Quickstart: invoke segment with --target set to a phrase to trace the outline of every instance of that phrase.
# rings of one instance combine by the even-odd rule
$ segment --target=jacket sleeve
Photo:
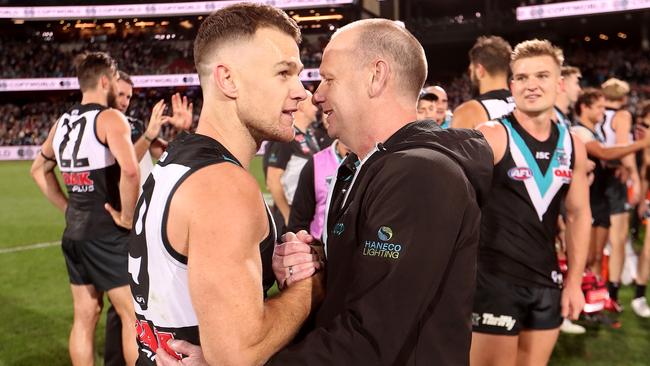
[[[314,167],[313,156],[307,162],[301,171],[291,208],[287,230],[295,233],[301,230],[305,230],[309,232],[311,222],[314,217],[316,205],[316,201],[314,181]]]
[[[357,249],[350,265],[354,269],[327,268],[328,271],[351,271],[348,289],[326,288],[327,296],[344,297],[344,309],[329,322],[315,329],[301,342],[281,352],[272,358],[270,365],[392,365],[405,363],[404,358],[418,336],[419,328],[429,316],[445,317],[447,313],[461,311],[453,308],[441,308],[437,306],[446,277],[455,252],[457,239],[463,230],[477,230],[463,227],[463,218],[466,208],[475,197],[473,189],[459,165],[446,157],[428,150],[419,149],[407,155],[393,157],[374,172],[369,171],[370,181],[363,197],[354,197],[363,200],[355,237]],[[460,286],[474,286],[472,277],[468,276]],[[449,329],[441,329],[440,333],[447,333]]]

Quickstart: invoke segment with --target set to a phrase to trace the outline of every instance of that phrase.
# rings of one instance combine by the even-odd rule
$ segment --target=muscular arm
[[[41,154],[37,155],[31,167],[31,175],[41,191],[52,204],[61,211],[65,213],[67,206],[67,198],[62,191],[54,171],[57,163],[50,159],[54,159],[54,151],[52,145],[53,138],[56,128],[55,124],[51,129],[47,138],[41,148]],[[43,155],[48,156],[47,160]]]
[[[627,143],[623,145],[608,147],[597,141],[593,140],[585,144],[587,153],[601,160],[613,160],[628,156],[633,153],[647,147],[650,141],[642,140],[636,141],[632,143]]]
[[[494,160],[494,166],[502,159],[505,154],[506,149],[508,141],[505,128],[501,124],[497,122],[492,121],[488,121],[477,126],[477,130],[479,130],[483,135],[491,148],[493,152]]]
[[[170,218],[176,210],[182,215],[180,222],[186,222],[187,230],[188,277],[190,293],[201,331],[200,336],[204,355],[208,363],[214,365],[260,365],[292,339],[311,309],[313,279],[309,279],[295,284],[276,297],[264,301],[262,289],[262,267],[258,243],[267,236],[269,229],[267,215],[256,181],[240,167],[229,164],[220,164],[207,167],[192,175],[179,189],[172,203]],[[215,179],[225,175],[230,179]]]
[[[564,283],[563,304],[563,315],[570,315],[575,320],[584,306],[584,298],[581,291],[582,275],[585,267],[589,244],[589,238],[591,226],[591,212],[589,204],[589,186],[587,176],[587,159],[584,145],[577,136],[572,136],[574,143],[575,161],[571,183],[565,200],[566,210],[566,248],[568,264],[568,272]]]
[[[452,128],[474,128],[484,122],[489,120],[489,117],[480,103],[475,100],[471,100],[463,103],[454,110],[451,125]]]
[[[628,144],[632,143],[631,139],[632,117],[630,111],[622,110],[616,113],[612,122],[612,126],[614,127],[616,134],[616,140],[617,144]],[[640,180],[636,164],[636,160],[634,154],[629,154],[621,159],[623,166],[628,170],[633,185],[634,201],[637,202],[640,194]]]
[[[119,164],[121,173],[119,187],[120,192],[121,210],[118,225],[130,228],[133,218],[133,213],[135,206],[139,189],[139,168],[133,145],[130,138],[130,128],[125,118],[121,113],[114,109],[107,109],[99,114],[97,121],[97,133],[100,141],[105,141],[113,155]],[[117,212],[109,210],[114,219],[116,219]]]

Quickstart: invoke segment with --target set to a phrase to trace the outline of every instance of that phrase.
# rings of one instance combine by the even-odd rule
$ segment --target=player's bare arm
[[[312,309],[312,299],[320,298],[320,277],[312,278],[295,284],[278,296],[265,301],[262,292],[262,267],[258,244],[268,235],[269,230],[267,214],[255,179],[239,166],[228,164],[220,164],[204,168],[191,176],[180,187],[171,202],[168,233],[172,247],[180,253],[188,255],[188,272],[190,292],[201,330],[200,334],[203,353],[208,363],[218,365],[258,365],[264,362],[293,338]],[[228,181],[214,178],[228,176]],[[214,304],[219,304],[219,311],[215,311]]]
[[[477,126],[477,130],[481,132],[493,151],[494,161],[494,166],[502,159],[505,154],[507,146],[508,140],[505,128],[499,123],[495,121],[489,121],[481,124]]]
[[[136,203],[139,187],[139,168],[134,149],[130,137],[130,128],[123,114],[115,109],[107,109],[99,114],[97,118],[97,137],[106,143],[119,164],[121,173],[119,186],[121,206],[121,211],[117,211],[107,203],[105,206],[113,218],[117,225],[127,228],[131,228],[133,219],[133,213]]]
[[[31,167],[31,175],[37,184],[39,188],[50,202],[61,211],[65,213],[67,206],[67,198],[61,189],[54,170],[57,164],[52,144],[53,138],[56,128],[56,123],[51,129],[47,138],[41,147],[41,152],[36,157]]]
[[[475,128],[482,122],[488,121],[489,117],[486,113],[485,109],[481,106],[479,102],[475,100],[470,100],[463,103],[456,108],[453,113],[453,118],[451,124],[451,128]]]
[[[572,180],[565,200],[566,210],[566,242],[568,266],[567,277],[564,281],[564,288],[562,296],[562,312],[563,316],[577,319],[584,305],[584,295],[581,288],[582,278],[588,252],[591,226],[591,210],[589,204],[589,185],[587,175],[587,154],[584,145],[577,136],[572,134],[574,146],[575,162],[572,175]]]

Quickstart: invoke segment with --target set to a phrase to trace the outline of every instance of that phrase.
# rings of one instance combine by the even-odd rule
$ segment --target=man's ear
[[[391,73],[391,69],[389,63],[382,59],[378,59],[372,62],[370,69],[370,73],[368,89],[368,94],[370,98],[376,97],[382,94],[382,93],[387,87]]]
[[[483,65],[479,64],[476,64],[475,68],[477,77],[480,79],[484,78],[487,72]]]
[[[221,91],[226,96],[233,99],[238,97],[238,90],[232,68],[228,65],[224,64],[218,64],[213,68],[212,77],[217,89]]]

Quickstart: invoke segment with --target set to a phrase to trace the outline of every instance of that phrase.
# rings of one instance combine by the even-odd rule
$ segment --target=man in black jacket
[[[315,327],[301,340],[272,357],[269,365],[461,365],[469,363],[472,303],[474,291],[480,216],[479,200],[489,188],[493,161],[492,151],[479,132],[467,130],[443,130],[433,121],[416,121],[416,102],[426,76],[427,64],[422,46],[406,29],[389,20],[374,19],[354,22],[339,30],[325,49],[320,71],[323,79],[312,100],[323,108],[333,133],[356,154],[349,154],[339,169],[327,216],[325,246],[327,261],[326,298],[315,316]],[[279,281],[290,286],[299,277],[300,236],[288,235],[290,240],[276,248],[274,268]],[[171,348],[183,353],[199,351],[186,344],[175,342]]]
[[[322,107],[332,130],[357,155],[351,154],[340,167],[331,198],[326,224],[327,290],[326,298],[315,317],[316,328],[297,344],[282,351],[270,360],[272,365],[382,365],[467,364],[471,333],[471,310],[474,287],[480,215],[478,201],[489,185],[492,169],[492,152],[479,133],[466,130],[443,131],[432,121],[414,121],[417,98],[426,77],[426,60],[421,46],[409,32],[389,20],[358,21],[341,29],[326,48],[320,70],[323,81],[314,95],[314,101]]]

